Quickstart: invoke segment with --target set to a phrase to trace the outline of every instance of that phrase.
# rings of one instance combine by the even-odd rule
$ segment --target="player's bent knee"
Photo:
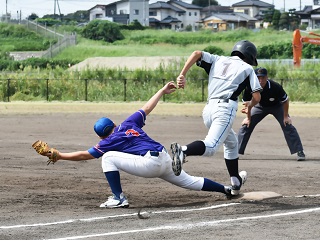
[[[204,152],[203,156],[213,156],[215,154],[216,150],[216,149],[208,147],[206,147],[205,154]]]

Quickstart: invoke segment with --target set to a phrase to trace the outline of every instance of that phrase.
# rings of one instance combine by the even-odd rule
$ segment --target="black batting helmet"
[[[254,44],[247,40],[241,40],[235,44],[232,50],[231,56],[237,55],[237,52],[241,53],[244,57],[246,62],[251,65],[256,66],[258,65],[256,57],[257,55],[257,50]]]

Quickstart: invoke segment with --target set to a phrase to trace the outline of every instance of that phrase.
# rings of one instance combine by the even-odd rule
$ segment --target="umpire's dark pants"
[[[270,107],[263,107],[259,105],[259,104],[252,108],[251,113],[251,122],[248,128],[247,125],[243,125],[240,129],[238,133],[239,154],[244,154],[245,149],[247,145],[251,135],[256,125],[269,114],[272,114],[276,118],[280,125],[284,134],[285,138],[291,154],[304,150],[298,133],[296,129],[293,125],[286,124],[286,127],[284,124],[284,112],[282,104],[276,106]]]

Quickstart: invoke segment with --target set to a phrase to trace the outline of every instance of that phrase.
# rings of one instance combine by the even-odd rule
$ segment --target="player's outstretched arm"
[[[39,155],[45,156],[49,158],[47,162],[48,164],[53,163],[53,164],[59,160],[63,160],[78,161],[84,160],[95,159],[88,151],[80,151],[65,153],[60,152],[55,148],[49,147],[49,146],[46,142],[39,140],[32,144],[32,146]]]
[[[152,97],[149,100],[142,108],[142,109],[146,114],[147,115],[154,109],[161,97],[165,94],[170,94],[176,90],[176,87],[173,81],[169,82],[163,87]]]
[[[186,79],[185,77],[190,68],[200,59],[202,55],[202,51],[194,51],[189,57],[185,63],[185,64],[178,77],[177,78],[177,84],[178,88],[184,88],[186,83]]]
[[[87,151],[75,151],[77,152],[61,153],[60,151],[59,155],[59,159],[64,160],[77,161],[81,161],[85,160],[96,159]]]

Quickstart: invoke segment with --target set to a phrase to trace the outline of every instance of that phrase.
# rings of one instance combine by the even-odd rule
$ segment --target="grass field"
[[[22,102],[19,101],[15,102],[2,102],[0,105],[0,114],[22,114],[45,113],[118,113],[116,114],[130,113],[142,107],[145,102],[132,102],[128,103],[118,102],[101,102],[97,103],[91,102]],[[200,116],[205,103],[185,103],[181,104],[160,102],[152,113],[158,115],[194,116]],[[294,102],[290,104],[289,112],[291,116],[308,117],[320,117],[320,103],[306,103]],[[243,115],[238,110],[238,115]],[[240,102],[239,104],[239,109],[242,107]]]

